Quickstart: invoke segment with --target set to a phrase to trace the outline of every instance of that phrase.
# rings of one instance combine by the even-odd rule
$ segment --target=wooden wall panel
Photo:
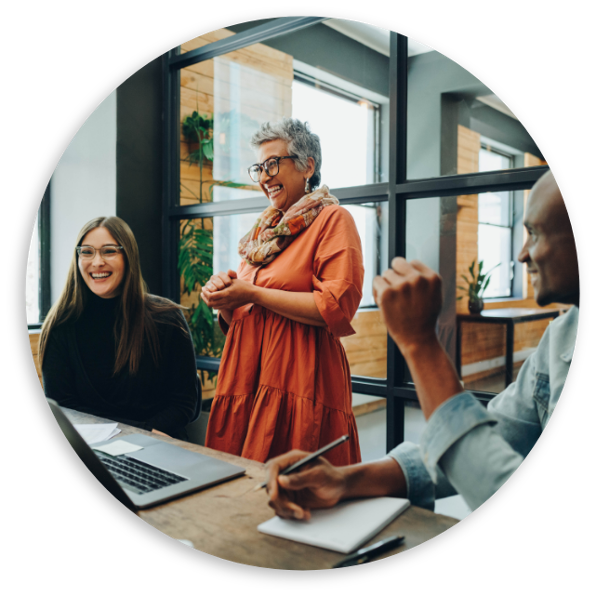
[[[462,365],[470,364],[504,356],[506,351],[506,332],[505,325],[470,323],[472,322],[462,323],[462,354],[461,359]],[[526,322],[515,325],[514,340],[514,353],[537,346],[549,323],[553,319],[545,319]]]
[[[457,217],[456,264],[456,279],[457,285],[466,285],[461,275],[468,274],[468,269],[473,260],[477,260],[478,248],[478,195],[465,195],[457,197],[457,204],[458,208]],[[463,174],[477,172],[480,146],[480,134],[458,124],[458,174]],[[456,303],[456,313],[468,313],[468,301],[466,292],[458,289],[457,296],[463,296]]]
[[[357,334],[347,337],[341,338],[351,370],[352,375],[368,376],[378,378],[386,378],[387,374],[387,331],[381,320],[379,309],[358,311],[351,323]]]

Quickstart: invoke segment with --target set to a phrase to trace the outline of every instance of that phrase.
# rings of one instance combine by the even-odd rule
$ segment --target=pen
[[[368,547],[362,548],[333,566],[333,568],[338,568],[345,567],[367,563],[373,558],[401,544],[405,538],[404,536],[392,536],[392,537],[382,540]]]
[[[315,452],[289,466],[280,472],[279,475],[287,475],[301,468],[305,465],[349,439],[349,435],[344,435],[331,443],[321,448]],[[267,483],[266,481],[255,487],[254,491],[256,491],[266,487]]]

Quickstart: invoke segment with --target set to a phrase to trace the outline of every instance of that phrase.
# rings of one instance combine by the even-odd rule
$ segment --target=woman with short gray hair
[[[319,137],[310,131],[308,124],[295,119],[285,118],[278,122],[265,122],[250,141],[260,160],[248,168],[249,175],[271,202],[249,231],[239,242],[239,255],[243,258],[237,272],[231,270],[213,275],[200,294],[207,305],[218,310],[220,326],[227,336],[206,437],[206,446],[262,462],[292,449],[314,451],[346,433],[351,439],[329,453],[327,458],[337,466],[360,462],[359,442],[351,404],[352,398],[349,366],[340,338],[355,333],[350,323],[361,301],[364,271],[360,240],[352,217],[324,185],[319,188],[322,158]]]

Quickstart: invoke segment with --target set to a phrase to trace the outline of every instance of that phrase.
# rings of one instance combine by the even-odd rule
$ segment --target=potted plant
[[[462,278],[466,281],[467,287],[461,286],[456,286],[461,290],[466,291],[469,299],[468,306],[470,314],[478,314],[483,310],[484,306],[483,295],[490,281],[491,277],[490,273],[501,264],[499,263],[483,274],[483,261],[479,261],[477,271],[475,271],[476,260],[474,259],[469,269],[470,277],[462,273]],[[456,300],[460,300],[464,296],[459,296]]]

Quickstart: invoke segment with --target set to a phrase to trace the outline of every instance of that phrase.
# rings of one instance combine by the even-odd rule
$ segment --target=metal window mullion
[[[39,275],[38,303],[39,309],[39,321],[42,322],[45,318],[51,306],[51,211],[50,207],[51,197],[51,179],[45,190],[38,213]]]
[[[391,31],[390,36],[390,138],[388,206],[389,229],[388,233],[389,239],[389,264],[395,256],[405,256],[406,208],[406,196],[398,192],[398,188],[406,182],[407,176],[407,59],[408,39]],[[404,423],[405,405],[403,399],[394,393],[394,389],[404,384],[405,362],[395,343],[388,334],[387,339],[387,385],[386,389],[387,411],[386,447],[388,451],[404,440]]]
[[[164,113],[163,126],[164,152],[163,156],[164,164],[163,168],[162,195],[163,214],[162,219],[162,249],[164,257],[163,268],[163,295],[177,302],[180,298],[180,284],[177,267],[177,251],[179,222],[168,217],[179,197],[180,181],[180,75],[179,70],[172,70],[168,64],[175,52],[171,51],[162,57],[163,83],[164,94],[163,99]]]
[[[475,173],[416,180],[408,180],[397,186],[397,192],[407,199],[474,194],[514,190],[523,190],[531,188],[540,177],[549,170],[549,166],[538,166],[530,168],[523,168],[512,170]]]

